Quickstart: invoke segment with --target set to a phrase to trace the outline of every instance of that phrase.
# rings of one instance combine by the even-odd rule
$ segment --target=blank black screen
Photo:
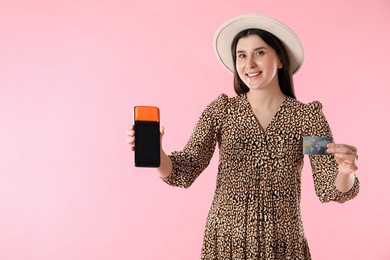
[[[135,166],[140,167],[160,167],[160,131],[159,122],[139,121],[135,121],[134,129],[135,131]]]

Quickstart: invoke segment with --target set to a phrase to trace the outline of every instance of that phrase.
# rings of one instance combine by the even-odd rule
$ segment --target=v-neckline
[[[287,101],[288,99],[289,101],[289,96],[286,96],[286,97],[280,105],[278,109],[274,115],[272,117],[268,125],[264,128],[259,121],[250,103],[246,94],[246,92],[243,96],[246,103],[250,112],[252,120],[254,120],[260,131],[260,132],[264,133],[268,132],[270,128],[274,123],[279,115],[281,111],[285,105]]]

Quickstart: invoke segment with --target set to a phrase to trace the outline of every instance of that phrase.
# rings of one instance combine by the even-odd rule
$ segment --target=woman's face
[[[269,87],[279,87],[278,79],[277,75],[278,69],[283,67],[274,49],[268,45],[257,35],[248,35],[250,36],[243,37],[238,40],[236,50],[236,69],[241,80],[248,86],[250,90],[257,90]]]

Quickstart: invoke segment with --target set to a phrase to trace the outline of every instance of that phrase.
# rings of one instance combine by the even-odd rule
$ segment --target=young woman
[[[223,93],[211,103],[203,112],[190,139],[182,151],[174,152],[169,156],[162,150],[161,165],[158,171],[163,180],[170,185],[188,188],[209,163],[217,144],[219,148],[219,163],[215,195],[207,219],[201,256],[204,259],[311,259],[308,245],[304,234],[300,210],[301,182],[301,172],[303,165],[303,136],[332,136],[329,126],[322,112],[322,105],[316,101],[308,104],[304,104],[295,99],[292,75],[298,71],[304,61],[304,50],[301,42],[294,32],[285,25],[271,18],[255,14],[250,14],[233,18],[221,26],[215,36],[215,50],[220,63],[234,73],[234,86],[237,96],[229,98]],[[354,198],[359,190],[359,182],[355,176],[357,153],[355,146],[333,143],[328,145],[328,155],[310,155],[310,159],[316,193],[322,202],[336,201],[341,203]],[[128,142],[133,148],[135,139],[135,134],[132,126],[128,132]]]

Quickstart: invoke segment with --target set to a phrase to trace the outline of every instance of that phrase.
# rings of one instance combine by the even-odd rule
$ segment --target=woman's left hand
[[[348,175],[354,172],[358,169],[357,164],[358,154],[357,156],[357,151],[356,147],[349,145],[331,143],[327,145],[328,150],[326,150],[330,153],[334,154],[337,163],[339,168],[339,173],[345,174]]]

